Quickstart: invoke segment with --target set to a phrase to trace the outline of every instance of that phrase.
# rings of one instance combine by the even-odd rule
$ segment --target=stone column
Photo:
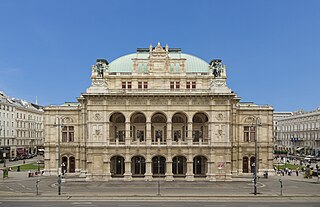
[[[192,122],[188,122],[188,133],[187,142],[190,147],[193,143],[193,141],[192,138],[193,140],[192,134],[193,130],[193,126]]]
[[[165,177],[166,175],[165,180],[168,181],[172,181],[174,180],[172,170],[172,160],[171,149],[168,149],[168,153],[167,153],[168,155],[166,161],[166,170]]]
[[[125,145],[130,145],[130,138],[131,140],[130,133],[130,122],[126,122],[125,125]]]
[[[187,165],[186,180],[189,181],[193,181],[194,179],[193,166],[193,162],[192,153],[191,149],[189,149],[189,153],[187,154],[189,154],[187,160]]]
[[[151,181],[152,179],[152,162],[150,158],[151,157],[147,157],[146,162],[146,167],[145,180],[147,181]]]
[[[169,121],[167,123],[167,146],[172,146],[172,123],[173,122]]]
[[[146,145],[149,146],[151,145],[151,122],[146,122]]]
[[[105,122],[105,127],[104,140],[103,140],[107,146],[110,144],[110,135],[109,137],[110,133],[109,134],[110,125],[108,121],[106,124]]]

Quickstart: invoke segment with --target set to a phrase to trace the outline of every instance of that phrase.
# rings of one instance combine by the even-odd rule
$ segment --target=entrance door
[[[69,167],[70,165],[69,171],[70,173],[74,173],[75,171],[75,158],[74,157],[70,157],[69,160]]]
[[[248,157],[243,157],[243,173],[248,173],[249,172],[248,163]]]

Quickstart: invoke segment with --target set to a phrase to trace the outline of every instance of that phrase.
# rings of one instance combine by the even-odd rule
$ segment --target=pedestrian
[[[300,175],[299,174],[299,168],[297,166],[296,171],[296,176]]]

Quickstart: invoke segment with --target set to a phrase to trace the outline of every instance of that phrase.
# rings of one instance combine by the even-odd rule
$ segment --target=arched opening
[[[243,173],[248,173],[249,171],[248,161],[248,157],[243,157]]]
[[[172,118],[172,137],[173,141],[177,142],[181,141],[185,141],[185,140],[187,136],[187,130],[188,132],[187,123],[187,116],[184,114],[180,112],[175,114],[174,114]]]
[[[177,156],[173,158],[172,169],[172,171],[173,175],[178,177],[179,176],[185,176],[187,168],[186,158],[183,156]]]
[[[151,132],[152,142],[153,144],[158,143],[163,143],[163,145],[166,141],[167,135],[167,119],[165,115],[159,112],[155,114],[154,114],[151,119]]]
[[[207,158],[203,156],[196,156],[193,160],[193,170],[194,176],[201,177],[206,176],[207,170]]]
[[[144,142],[145,141],[146,131],[146,119],[145,115],[139,112],[132,115],[130,121],[130,136],[132,137],[132,141]]]
[[[114,177],[123,177],[125,171],[125,167],[124,158],[121,156],[115,156],[111,158],[110,162],[110,166],[111,176]]]
[[[202,143],[207,143],[208,141],[208,118],[206,114],[201,112],[197,113],[193,116],[193,130],[192,134],[193,142],[195,143],[204,142]]]
[[[75,158],[74,157],[70,157],[69,160],[69,167],[70,165],[69,169],[69,173],[75,173]]]
[[[161,156],[156,156],[152,158],[152,172],[154,177],[163,177],[165,176],[166,168],[166,161],[165,157]]]
[[[254,173],[254,170],[256,166],[255,165],[255,157],[251,157],[250,160],[251,173]]]
[[[132,176],[137,177],[144,177],[144,175],[146,171],[146,167],[145,158],[141,156],[134,156],[131,161],[132,166],[131,168],[132,172]]]
[[[62,162],[61,166],[62,174],[63,174],[67,173],[68,169],[68,158],[65,156],[62,157]]]
[[[116,113],[114,113],[110,118],[110,127],[109,125],[110,131],[109,129],[110,142],[117,142],[124,143],[125,141],[125,118],[123,114],[118,112]]]

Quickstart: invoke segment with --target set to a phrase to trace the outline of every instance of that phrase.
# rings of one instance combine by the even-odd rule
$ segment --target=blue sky
[[[223,0],[193,1],[171,0],[157,1],[145,0],[137,1],[59,0],[50,1],[34,0],[0,1],[0,90],[11,96],[34,102],[37,95],[41,105],[60,104],[66,101],[75,101],[90,85],[91,66],[97,58],[104,58],[110,61],[125,54],[132,53],[139,47],[147,47],[151,44],[156,45],[158,41],[171,47],[180,47],[184,53],[193,54],[208,62],[212,59],[219,58],[227,65],[228,85],[245,101],[252,101],[258,104],[270,104],[277,111],[313,110],[320,106],[320,11],[320,1],[314,0],[303,1],[285,0],[245,0],[239,1]]]

